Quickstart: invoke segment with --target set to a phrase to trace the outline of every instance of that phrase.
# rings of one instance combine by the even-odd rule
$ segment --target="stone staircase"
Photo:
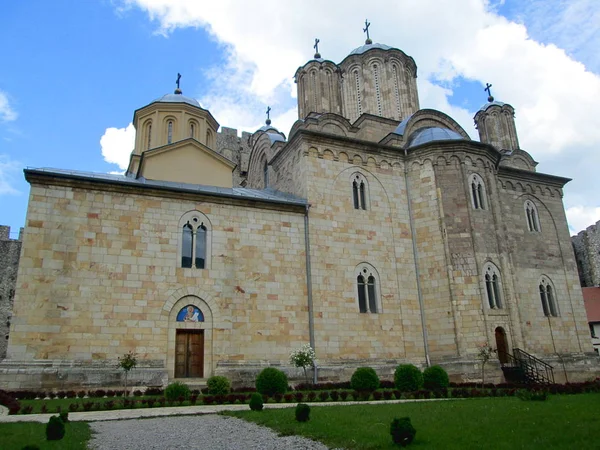
[[[555,384],[553,369],[552,366],[530,354],[518,348],[513,348],[513,355],[506,353],[507,362],[502,363],[502,368],[506,381],[518,384],[541,385]]]

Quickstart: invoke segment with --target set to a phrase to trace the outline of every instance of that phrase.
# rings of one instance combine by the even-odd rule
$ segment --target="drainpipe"
[[[420,280],[420,273],[418,261],[418,252],[416,242],[416,233],[412,211],[411,202],[409,191],[407,157],[407,151],[405,148],[404,153],[405,158],[404,171],[407,199],[410,226],[411,231],[413,254],[415,265],[415,270],[418,298],[420,311],[422,331],[425,355],[427,368],[431,365],[429,353],[429,348],[428,339],[425,316],[424,304]]]
[[[305,228],[305,242],[306,268],[307,290],[308,301],[309,335],[310,345],[315,351],[315,338],[314,327],[313,308],[312,287],[311,266],[310,249],[309,226],[309,212],[310,204],[307,204],[305,208],[304,222]],[[318,379],[317,372],[318,371],[316,362],[314,362],[313,379],[313,383],[316,384]]]

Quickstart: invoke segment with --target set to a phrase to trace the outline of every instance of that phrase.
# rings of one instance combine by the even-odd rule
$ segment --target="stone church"
[[[45,168],[24,170],[31,189],[21,254],[7,357],[0,365],[0,384],[10,388],[81,385],[112,385],[119,382],[116,358],[133,350],[140,362],[130,376],[139,384],[158,385],[178,378],[193,383],[212,375],[225,375],[238,384],[251,384],[257,371],[266,366],[279,366],[293,377],[301,375],[287,363],[290,351],[310,342],[318,355],[317,380],[346,380],[357,366],[370,366],[388,378],[397,364],[443,365],[454,379],[468,379],[480,372],[477,354],[484,344],[498,349],[498,363],[489,365],[494,381],[502,380],[501,362],[506,363],[518,349],[554,365],[556,378],[588,378],[599,366],[591,358],[592,347],[561,195],[568,178],[536,172],[536,161],[519,146],[512,106],[489,97],[474,118],[481,141],[474,141],[456,121],[441,111],[419,108],[416,61],[399,49],[367,41],[336,64],[317,55],[296,71],[299,118],[287,135],[268,123],[253,134],[222,128],[210,112],[178,89],[134,111],[136,141],[125,176]]]

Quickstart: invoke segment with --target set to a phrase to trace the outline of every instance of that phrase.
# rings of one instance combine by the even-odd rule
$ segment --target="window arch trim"
[[[486,307],[490,310],[504,310],[504,298],[502,284],[501,274],[498,268],[492,262],[488,262],[484,265],[483,272],[483,289],[486,301]]]
[[[468,181],[468,186],[471,200],[472,208],[476,210],[484,210],[488,209],[486,190],[485,183],[482,177],[478,173],[474,173],[469,176]]]
[[[195,210],[187,212],[181,216],[178,226],[178,244],[177,267],[193,269],[209,269],[211,265],[212,233],[212,224],[206,215],[199,211]]]
[[[538,288],[542,309],[544,316],[549,317],[559,317],[560,315],[556,293],[554,286],[550,278],[544,275],[540,279],[538,284]]]
[[[355,269],[353,279],[356,299],[356,303],[359,313],[372,314],[377,314],[382,312],[381,297],[380,291],[381,289],[380,278],[376,269],[368,263],[360,263]]]

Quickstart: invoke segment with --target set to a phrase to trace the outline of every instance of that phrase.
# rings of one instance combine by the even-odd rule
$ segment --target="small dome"
[[[408,147],[415,147],[430,142],[435,141],[458,140],[465,140],[462,136],[454,131],[448,129],[436,127],[425,127],[417,130],[411,134],[408,140]]]
[[[366,44],[351,51],[348,56],[362,54],[372,49],[376,49],[389,50],[393,48],[384,44],[375,43],[373,44]]]
[[[201,108],[200,103],[196,100],[192,98],[184,96],[181,94],[167,94],[153,101],[152,103],[160,102],[163,103],[184,103],[189,104],[193,106]]]
[[[484,111],[491,106],[497,106],[501,107],[505,105],[505,103],[497,101],[493,101],[485,104],[478,110],[480,111]]]
[[[276,128],[270,125],[265,125],[263,126],[256,131],[263,131],[269,133],[267,132],[273,131],[277,133],[281,133]]]

